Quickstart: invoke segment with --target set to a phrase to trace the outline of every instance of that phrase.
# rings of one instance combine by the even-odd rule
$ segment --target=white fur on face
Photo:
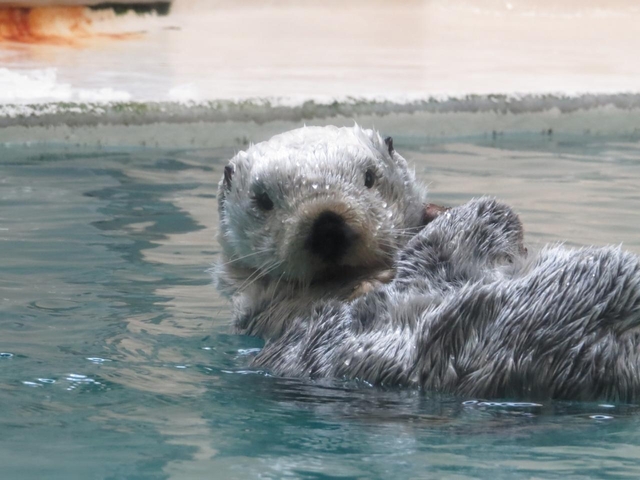
[[[401,156],[390,150],[377,132],[356,127],[350,128],[324,127],[306,127],[281,134],[237,154],[229,163],[234,170],[230,187],[221,182],[219,199],[221,216],[220,241],[226,256],[245,267],[263,272],[270,271],[269,276],[310,282],[337,268],[357,271],[390,265],[394,254],[407,238],[406,229],[420,226],[426,194],[424,190],[415,184],[414,176]],[[304,246],[314,220],[325,210],[339,214],[357,235],[357,239],[340,261],[330,265],[310,253]],[[369,170],[375,173],[375,185],[369,189],[365,185],[365,174]],[[273,205],[271,209],[261,208],[257,198],[265,194]]]

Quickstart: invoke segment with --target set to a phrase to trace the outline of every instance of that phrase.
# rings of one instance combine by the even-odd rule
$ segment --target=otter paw
[[[452,208],[430,203],[425,206],[423,214],[423,225],[426,225],[433,221],[441,215],[446,212]]]
[[[459,207],[449,210],[446,215],[441,215],[431,224],[427,228],[435,243],[463,254],[463,259],[467,258],[467,253],[472,252],[475,259],[484,259],[490,262],[512,262],[515,258],[526,254],[526,250],[523,244],[524,232],[522,224],[518,216],[511,207],[492,198],[484,197],[469,202]]]
[[[392,268],[387,270],[384,270],[378,273],[372,278],[366,279],[357,284],[349,297],[349,301],[362,296],[370,292],[393,280],[395,276],[395,272]]]
[[[526,255],[527,250],[524,245],[524,229],[519,217],[511,207],[494,199],[482,198],[475,203],[477,217],[470,235],[479,254],[497,261],[505,260],[511,263],[515,257]]]
[[[489,266],[513,262],[527,253],[523,243],[523,227],[518,216],[509,206],[494,199],[485,197],[473,200],[461,206],[439,212],[433,220],[407,244],[398,258],[398,278],[420,274],[423,275],[446,263],[465,266],[471,261]]]

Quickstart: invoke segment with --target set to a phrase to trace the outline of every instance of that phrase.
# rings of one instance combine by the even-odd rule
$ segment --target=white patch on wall
[[[78,90],[77,99],[82,102],[100,103],[115,102],[123,102],[130,101],[132,96],[128,92],[111,88],[101,88],[94,90],[88,90],[84,89]]]
[[[0,102],[8,104],[21,104],[37,102],[81,102],[100,103],[130,101],[131,94],[123,90],[114,89],[110,87],[94,89],[75,89],[71,84],[58,81],[57,69],[53,68],[22,70],[12,70],[5,68],[0,68]]]
[[[26,71],[13,71],[6,68],[0,68],[0,101],[8,103],[23,103],[26,101],[33,101],[48,98],[64,101],[70,101],[72,96],[71,86],[67,84],[59,84],[57,81],[57,74],[55,69],[51,68]]]
[[[169,100],[182,102],[183,101],[193,101],[199,99],[199,95],[197,87],[192,83],[182,84],[174,87],[169,90],[168,94]]]

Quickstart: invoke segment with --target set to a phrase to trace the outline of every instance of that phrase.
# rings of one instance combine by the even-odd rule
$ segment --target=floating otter
[[[220,186],[221,242],[226,260],[217,268],[219,288],[232,295],[239,330],[265,337],[268,342],[252,364],[279,375],[359,379],[375,385],[395,385],[436,390],[469,397],[496,398],[563,399],[636,401],[640,396],[640,262],[637,256],[616,248],[545,248],[536,255],[527,255],[523,243],[523,228],[517,215],[508,206],[489,198],[477,199],[439,215],[425,226],[425,193],[415,182],[401,157],[373,131],[327,127],[293,131],[256,146],[234,158]],[[311,239],[326,211],[334,212],[330,233],[317,248]],[[316,197],[296,175],[306,171],[315,185],[336,193],[333,197]],[[334,249],[344,240],[348,246],[344,252],[325,254],[323,248]],[[383,203],[392,208],[392,218],[385,220]],[[377,166],[373,186],[366,172]],[[304,207],[309,197],[310,206],[322,203],[320,210]],[[350,251],[357,260],[348,264]],[[352,234],[335,232],[353,228]],[[265,191],[270,201],[260,199]],[[384,232],[377,241],[374,232]]]

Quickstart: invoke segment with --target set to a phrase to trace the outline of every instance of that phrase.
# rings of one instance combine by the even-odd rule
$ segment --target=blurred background
[[[322,118],[338,115],[354,118],[408,112],[425,114],[415,124],[436,134],[481,133],[494,130],[589,129],[635,130],[639,125],[637,118],[629,120],[628,109],[639,105],[640,67],[636,54],[640,49],[640,5],[632,0],[418,0],[286,1],[174,0],[170,2],[103,2],[75,0],[0,1],[0,126],[43,125],[106,123],[193,122],[226,119]],[[530,112],[568,113],[588,109],[592,114],[570,121],[527,117]],[[607,106],[622,109],[608,128],[598,124],[593,109]],[[502,115],[471,119],[461,114],[451,126],[446,113],[496,112]],[[82,117],[65,118],[69,103],[80,104]],[[524,113],[516,119],[504,117],[504,113]]]

